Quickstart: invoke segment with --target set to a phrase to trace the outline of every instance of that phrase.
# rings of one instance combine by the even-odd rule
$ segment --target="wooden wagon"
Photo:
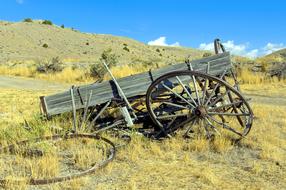
[[[79,127],[83,127],[83,123],[87,123],[87,129],[91,129],[96,131],[100,131],[124,125],[129,127],[141,122],[144,125],[137,125],[132,127],[145,132],[149,130],[148,134],[157,137],[171,135],[175,133],[182,133],[185,137],[189,137],[191,133],[197,130],[205,132],[207,137],[212,137],[215,133],[232,135],[240,138],[247,135],[252,125],[253,113],[248,103],[241,93],[233,70],[229,52],[226,52],[223,46],[217,38],[214,43],[215,49],[215,55],[188,62],[176,64],[134,75],[122,78],[86,85],[74,87],[66,91],[48,96],[41,97],[41,108],[44,115],[49,118],[61,114],[68,112],[73,112],[74,119],[78,113],[82,115]],[[74,120],[74,131],[76,124]]]

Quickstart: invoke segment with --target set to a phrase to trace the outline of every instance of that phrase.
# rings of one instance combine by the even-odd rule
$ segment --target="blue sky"
[[[191,47],[205,49],[210,49],[212,40],[218,37],[223,40],[227,48],[237,54],[253,57],[263,55],[286,46],[286,1],[280,0],[241,0],[239,1],[229,0],[126,0],[1,0],[0,9],[0,20],[19,21],[29,17],[33,19],[48,19],[59,25],[63,24],[67,27],[72,27],[84,32],[110,34],[130,37],[139,41],[146,43],[158,45],[167,45]]]

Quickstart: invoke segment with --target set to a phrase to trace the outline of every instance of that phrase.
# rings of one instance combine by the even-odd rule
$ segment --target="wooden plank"
[[[173,71],[183,70],[187,70],[188,68],[187,64],[183,63],[175,65],[167,66],[162,68],[151,71],[151,76],[150,72],[146,72],[122,78],[118,79],[117,81],[127,97],[128,98],[139,95],[144,95],[149,86],[152,82],[152,78],[154,80],[166,73]],[[92,96],[90,102],[90,106],[104,103],[117,96],[119,96],[116,87],[113,83],[113,81],[103,81],[105,82],[80,86],[78,87],[80,94],[75,91],[74,96],[74,100],[76,109],[84,108],[84,102],[86,102],[87,95],[92,91]],[[215,75],[221,74],[223,70],[232,68],[231,67],[230,57],[229,53],[223,53],[221,54],[205,58],[199,60],[195,60],[191,62],[193,67],[195,71],[206,72],[207,63],[209,62],[210,66],[210,74]],[[72,109],[72,103],[69,91],[64,92],[44,97],[43,96],[41,103],[44,99],[45,104],[43,108],[45,108],[46,115],[49,116],[71,111]]]
[[[50,114],[54,114],[53,115],[69,111],[71,111],[71,101],[70,101],[55,105],[55,107],[54,108],[50,108]],[[111,93],[107,92],[107,93],[99,95],[93,97],[93,99],[90,104],[93,105],[94,105],[98,104],[103,103],[109,100],[113,97]],[[135,90],[128,92],[128,96],[130,96],[130,97],[142,94],[145,94],[146,91],[149,86],[148,84],[144,90],[143,88],[140,94],[139,94],[137,90]],[[76,104],[77,109],[78,109],[85,107],[81,105],[79,100]],[[216,73],[220,73],[222,72],[218,72]]]
[[[150,80],[143,83],[132,85],[134,86],[127,86],[124,88],[123,89],[129,98],[132,95],[128,95],[130,94],[132,90],[138,93],[139,94],[144,93],[152,82],[151,80]],[[103,99],[103,103],[105,100],[106,102],[106,98],[114,97],[114,93],[111,87],[109,90],[101,91],[97,91],[93,92],[94,94],[92,98],[92,100],[95,99],[95,95],[96,96],[96,100],[100,103],[102,102],[101,99]],[[61,105],[66,103],[70,104],[70,96],[68,93],[68,98],[63,101],[54,102],[54,104],[53,105],[51,101],[49,107],[51,109],[55,107],[61,106]],[[210,75],[211,74],[215,75],[223,71],[220,66],[215,66],[217,67],[211,67]],[[78,96],[74,98],[77,103],[77,105],[81,104],[79,96]],[[87,101],[85,100],[86,96],[86,93],[82,92],[81,94],[82,94],[84,101]],[[204,67],[197,71],[199,71],[203,72],[206,70]],[[227,68],[227,65],[224,65],[223,69]],[[228,70],[230,68],[229,66]]]
[[[147,73],[144,73],[132,76],[122,78],[121,80],[117,80],[122,89],[126,90],[127,89],[131,87],[137,87],[142,85],[149,84],[153,81],[150,77],[150,74],[146,72]],[[78,87],[80,92],[83,97],[87,97],[86,94],[91,90],[96,89],[97,93],[103,92],[110,91],[112,90],[112,85],[108,84],[112,81],[106,81],[101,83]],[[69,93],[64,93],[66,94],[58,94],[49,98],[46,99],[46,100],[50,106],[50,104],[55,104],[61,102],[66,101],[70,99]],[[152,71],[152,77],[154,80],[169,71],[168,69],[166,72],[160,72]],[[203,65],[199,67],[195,64],[194,70],[205,72],[207,65]],[[223,67],[226,63],[228,66],[229,62],[224,61],[226,62],[219,63],[215,63],[211,65],[211,69],[217,66]],[[172,67],[173,71],[180,70],[184,70],[188,69],[187,65],[183,64],[181,67],[177,68]],[[113,85],[113,89],[114,87],[116,89],[115,85]],[[138,75],[140,75],[140,78],[138,78]]]
[[[93,102],[102,103],[106,101],[107,98],[108,100],[113,97],[112,90],[108,91],[104,91],[106,92],[104,93],[97,94],[95,90],[95,93],[97,95],[92,98],[96,100],[91,101]],[[57,107],[65,106],[70,105],[71,105],[70,100],[70,99],[66,102],[61,102],[58,104],[53,105],[56,107],[50,106],[49,109],[50,107],[50,112],[53,112],[53,108],[57,109]],[[132,88],[130,89],[135,89],[135,91],[131,92],[128,91],[128,94],[130,94],[130,96],[138,95],[138,93],[140,93],[137,88]],[[81,107],[81,103],[79,97],[77,97],[76,102],[77,108]],[[143,93],[145,93],[145,91],[151,83],[151,80],[149,84],[147,82],[146,88],[145,86],[142,90]],[[220,70],[218,70],[218,73],[222,71]],[[215,74],[217,73],[212,73]]]
[[[125,88],[122,88],[125,93],[128,97],[134,96],[134,91],[138,95],[143,93],[144,94],[147,89],[152,82],[151,80],[150,80],[143,83],[135,84],[133,84],[129,86],[125,86]],[[102,102],[100,99],[102,96],[104,99],[103,103],[107,97],[111,98],[114,97],[114,94],[113,90],[111,88],[108,90],[102,91],[96,90],[94,93],[93,91],[94,95],[92,98],[93,100],[95,95],[97,97],[97,101],[100,103]],[[52,109],[55,107],[61,106],[61,104],[65,104],[67,101],[69,105],[70,100],[70,96],[67,96],[69,97],[61,101],[53,102],[48,102],[50,103],[49,108]],[[87,93],[85,92],[81,92],[83,100],[86,101]],[[78,96],[76,97],[75,98],[76,102],[79,102],[76,104],[80,104],[80,97]],[[217,68],[213,67],[211,72],[210,74],[217,74],[212,72],[217,71],[215,70],[220,68]],[[197,70],[203,72],[207,69],[203,68],[201,70]],[[113,94],[112,96],[107,96],[110,94]],[[222,70],[218,70],[219,73]],[[95,89],[97,89],[96,86]],[[131,94],[133,95],[128,95]]]

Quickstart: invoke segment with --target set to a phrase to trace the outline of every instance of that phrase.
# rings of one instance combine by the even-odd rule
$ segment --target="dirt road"
[[[271,89],[265,89],[261,90],[261,89],[242,90],[243,95],[247,98],[251,98],[251,100],[250,102],[262,104],[266,104],[270,105],[281,106],[286,107],[286,93],[285,95],[286,89],[286,85],[280,85],[279,88],[277,87],[279,90],[274,89],[274,91]]]
[[[70,85],[51,82],[35,79],[31,79],[18,77],[2,76],[0,74],[0,88],[18,89],[29,90],[60,90],[64,90],[70,87]],[[243,90],[244,97],[251,98],[251,102],[255,102],[264,104],[268,104],[286,106],[286,98],[284,94],[276,94],[270,95],[267,92],[265,96],[265,91],[258,90],[252,89],[254,90]],[[286,92],[286,86],[283,86],[283,88]]]
[[[29,90],[60,90],[65,89],[69,87],[69,85],[59,84],[61,83],[56,83],[45,81],[35,79],[31,79],[19,77],[1,76],[0,74],[0,88],[18,89]]]

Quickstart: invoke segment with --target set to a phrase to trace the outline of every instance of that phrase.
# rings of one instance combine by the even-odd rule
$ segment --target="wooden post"
[[[76,121],[76,110],[75,106],[74,93],[74,89],[73,91],[74,87],[73,85],[70,90],[70,91],[72,102],[73,117],[73,132],[76,133],[77,132]]]

